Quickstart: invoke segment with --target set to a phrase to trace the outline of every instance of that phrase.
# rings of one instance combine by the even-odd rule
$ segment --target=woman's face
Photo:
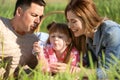
[[[67,14],[68,25],[69,27],[73,32],[75,37],[78,37],[85,34],[85,28],[84,28],[82,23],[82,19],[74,14],[72,11],[68,11]]]

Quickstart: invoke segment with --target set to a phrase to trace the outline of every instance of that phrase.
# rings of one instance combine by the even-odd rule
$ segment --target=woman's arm
[[[101,67],[104,67],[105,69],[109,69],[110,65],[113,66],[118,63],[116,61],[115,59],[120,59],[120,35],[119,37],[120,33],[120,27],[116,24],[112,23],[111,25],[110,23],[108,29],[106,25],[105,28],[106,27],[104,31],[104,32],[103,36],[104,35],[103,39],[101,52],[103,51],[103,55],[102,52],[101,55],[105,57],[103,57],[101,58],[101,62],[99,59],[99,63],[103,65],[100,65],[98,66],[102,66],[97,69],[97,72],[98,78],[105,78],[107,76],[105,70],[101,70],[103,69]],[[109,24],[105,24],[107,25]]]

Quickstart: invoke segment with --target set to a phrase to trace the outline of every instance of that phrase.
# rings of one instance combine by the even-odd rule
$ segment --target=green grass
[[[65,22],[65,18],[64,13],[62,13],[64,14],[59,13],[55,14],[51,14],[50,16],[46,17],[42,24],[41,25],[40,30],[46,32],[47,30],[46,31],[46,26],[53,21],[60,22]],[[48,14],[52,11],[64,11],[65,7],[65,5],[63,4],[59,6],[57,5],[59,4],[50,4],[46,6],[45,9],[45,14]]]
[[[104,17],[105,16],[119,23],[120,23],[120,9],[119,4],[120,6],[120,0],[95,0],[97,7],[97,9],[100,14],[100,15]]]
[[[97,4],[97,9],[101,16],[105,17],[105,16],[119,23],[120,23],[120,10],[119,3],[120,5],[120,0],[109,0],[111,1],[107,0],[95,0],[96,6]],[[14,0],[8,0],[10,1],[6,1],[5,4],[2,5],[1,0],[0,3],[0,16],[11,18],[14,16],[12,16],[13,14],[15,2]],[[54,21],[61,22],[66,22],[64,15],[65,14],[53,14],[51,15],[45,19],[41,25],[40,30],[41,31],[46,32],[47,30],[46,31],[46,27],[50,22]],[[59,3],[61,4],[57,3],[50,3],[50,4],[48,3],[45,9],[45,14],[46,14],[52,11],[59,11],[59,10],[61,11],[62,10],[63,12],[67,3],[66,2],[64,3],[63,1],[63,4]]]

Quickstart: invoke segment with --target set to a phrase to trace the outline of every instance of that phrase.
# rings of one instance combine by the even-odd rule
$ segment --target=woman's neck
[[[87,34],[86,36],[92,39],[94,38],[94,35],[97,30],[97,29]]]

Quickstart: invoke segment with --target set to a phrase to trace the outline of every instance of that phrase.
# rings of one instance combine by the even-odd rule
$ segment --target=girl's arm
[[[39,42],[35,42],[33,45],[33,52],[35,52],[38,62],[38,66],[36,67],[41,68],[42,71],[45,72],[49,72],[49,68],[48,64],[49,66],[47,58],[45,58],[45,55],[43,47],[41,47],[39,46]]]

